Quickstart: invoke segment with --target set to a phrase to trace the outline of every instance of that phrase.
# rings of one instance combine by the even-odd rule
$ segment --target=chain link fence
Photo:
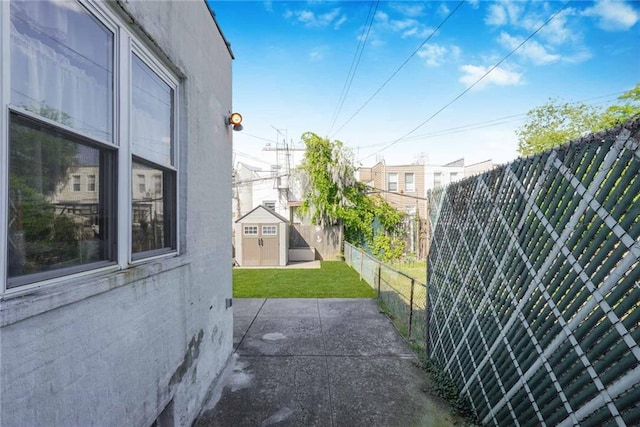
[[[423,349],[425,348],[427,332],[426,319],[427,293],[425,284],[396,269],[389,266],[358,248],[346,242],[344,242],[344,255],[346,263],[359,273],[360,277],[376,291],[379,298],[390,312],[398,329],[416,345]]]

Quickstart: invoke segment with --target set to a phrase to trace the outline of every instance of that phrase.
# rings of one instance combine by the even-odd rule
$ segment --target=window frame
[[[434,172],[433,179],[434,188],[442,186],[442,179],[443,175],[442,172]]]
[[[243,225],[243,235],[246,236],[258,236],[258,233],[259,229],[257,225]],[[248,230],[254,231],[252,230],[255,229],[255,233],[251,232],[248,232]]]
[[[266,236],[277,236],[277,225],[262,225],[261,231],[261,235]]]
[[[413,193],[416,191],[415,178],[415,173],[413,172],[406,172],[404,173],[405,187],[405,192],[408,192]],[[409,186],[407,182],[407,178],[409,176],[413,177],[412,178],[411,187],[410,189]]]
[[[112,140],[105,140],[82,132],[33,113],[11,103],[11,59],[3,60],[0,69],[0,126],[3,130],[0,135],[0,198],[3,202],[0,211],[0,244],[4,245],[4,255],[0,262],[0,296],[20,295],[45,286],[56,286],[82,277],[105,272],[122,270],[160,258],[180,256],[180,213],[182,209],[180,202],[180,145],[181,81],[174,65],[168,62],[168,58],[147,47],[151,44],[106,3],[76,1],[78,5],[112,34],[112,62],[113,66],[110,82],[112,97],[111,114]],[[9,118],[12,112],[79,137],[100,149],[111,150],[107,180],[113,180],[110,197],[118,203],[110,207],[113,227],[109,261],[100,261],[93,267],[74,272],[72,267],[29,275],[29,280],[9,288],[7,256],[8,242],[8,219],[9,175],[8,171],[9,153]],[[172,150],[171,157],[171,166],[159,165],[161,169],[171,172],[173,189],[172,195],[173,247],[169,250],[145,252],[143,257],[134,256],[132,252],[132,179],[131,174],[133,159],[131,135],[131,58],[134,53],[173,90],[171,125]],[[11,52],[10,20],[11,2],[0,2],[0,46],[3,52]],[[103,175],[96,179],[96,191],[109,182],[102,183]]]
[[[137,56],[140,61],[147,66],[166,84],[170,87],[173,93],[171,122],[171,138],[170,165],[161,165],[149,159],[136,155],[133,149],[131,126],[128,126],[128,147],[129,151],[128,164],[130,179],[128,205],[130,212],[130,221],[126,224],[129,229],[128,238],[128,248],[129,264],[135,264],[167,255],[179,255],[179,240],[180,209],[178,205],[180,198],[179,191],[180,187],[179,183],[180,175],[177,166],[179,155],[178,130],[179,118],[179,82],[159,60],[144,46],[135,39],[131,37],[129,53],[121,56],[127,56],[128,86],[128,118],[132,117],[133,105],[132,75],[133,55]],[[132,193],[133,175],[132,167],[134,159],[139,162],[155,167],[172,175],[170,178],[163,177],[163,187],[168,193],[170,208],[169,210],[173,217],[169,222],[173,222],[172,229],[169,237],[172,247],[161,248],[137,253],[133,253],[133,241],[131,227],[133,219],[133,197]]]
[[[18,292],[40,286],[43,283],[57,282],[77,273],[89,274],[96,270],[116,264],[117,244],[117,218],[115,214],[118,205],[117,194],[117,170],[114,174],[113,167],[116,161],[117,153],[115,149],[107,144],[102,143],[67,126],[62,127],[56,122],[23,109],[16,109],[9,105],[7,109],[9,117],[13,114],[21,120],[31,122],[41,127],[51,128],[53,132],[62,134],[73,140],[73,142],[104,151],[111,151],[112,154],[100,158],[100,173],[103,177],[104,191],[100,192],[99,206],[103,207],[105,217],[113,217],[113,220],[103,225],[107,228],[104,232],[110,236],[104,249],[108,254],[109,259],[99,260],[94,262],[12,277],[8,277],[7,263],[8,247],[8,203],[6,203],[4,230],[3,241],[5,249],[5,256],[0,262],[4,275],[3,286],[2,290],[7,293]],[[8,175],[6,175],[6,187],[7,191],[4,200],[8,200],[9,194]],[[9,145],[9,130],[7,127],[6,138],[6,149]],[[8,166],[9,156],[7,151],[6,161]],[[10,124],[10,118],[6,121]],[[114,230],[108,229],[113,226]],[[72,192],[76,191],[71,187]]]
[[[277,205],[276,201],[274,200],[264,200],[262,204],[265,208],[275,212]],[[271,207],[272,206],[274,207]]]
[[[398,179],[399,181],[399,174],[396,172],[388,172],[387,175],[387,191],[392,192],[398,192],[399,190],[398,188],[399,184]],[[395,184],[395,189],[392,189],[390,185]],[[392,176],[396,176],[394,180],[391,179]]]

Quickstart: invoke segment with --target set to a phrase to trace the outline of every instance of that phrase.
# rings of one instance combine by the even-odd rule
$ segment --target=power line
[[[332,116],[327,134],[330,133],[343,107],[345,101],[347,97],[358,67],[375,17],[379,4],[379,0],[374,3],[371,3],[363,32],[359,39],[359,42],[353,57],[348,74],[341,92],[336,109]]]
[[[269,165],[273,164],[272,163],[265,160],[263,160],[254,156],[235,150],[233,152],[234,154],[242,156],[252,160],[258,162]]]
[[[413,136],[403,139],[405,141],[432,138],[442,136],[490,127],[523,120],[527,115],[529,113],[521,113],[493,119],[440,130]],[[579,103],[583,103],[595,100],[616,96],[616,97],[626,92],[624,90],[619,92],[596,96],[572,102]],[[366,145],[360,145],[359,148],[363,149],[372,148],[385,145],[391,143],[388,141],[384,142]],[[592,105],[599,105],[611,102],[610,100],[606,100]]]
[[[248,133],[245,131],[243,131],[242,134],[253,138],[265,141],[271,143],[277,143],[277,141],[270,139],[262,137]]]
[[[410,135],[423,126],[467,93],[481,81],[511,56],[540,31],[571,3],[574,0],[569,0],[548,19],[542,24],[530,35],[493,66],[478,79],[453,99],[438,110],[417,126],[408,132],[381,149],[368,156],[361,159],[363,160],[373,156],[387,149],[396,144]]]
[[[444,19],[431,33],[414,51],[391,75],[352,115],[331,135],[331,139],[341,130],[377,95],[398,73],[420,50],[438,31],[460,7],[465,1],[461,0],[456,6]]]
[[[377,188],[373,187],[369,187],[371,191],[366,192],[365,194],[374,194],[383,193],[392,194],[396,196],[410,198],[418,200],[428,200],[428,198],[417,196],[410,195],[398,192],[390,191]]]

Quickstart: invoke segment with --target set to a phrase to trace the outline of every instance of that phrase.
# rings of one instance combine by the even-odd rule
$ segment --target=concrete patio
[[[196,425],[203,426],[439,426],[453,425],[455,420],[446,404],[429,394],[431,386],[416,357],[373,299],[260,299],[234,299],[234,367],[223,379],[223,386],[205,407]]]

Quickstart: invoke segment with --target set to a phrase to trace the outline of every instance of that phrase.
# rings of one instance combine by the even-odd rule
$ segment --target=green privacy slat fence
[[[430,303],[428,346],[431,356],[450,373],[484,425],[640,425],[640,147],[640,119],[606,134],[594,135],[539,155],[518,160],[484,174],[435,190],[429,195],[432,238],[428,264],[428,288]]]

